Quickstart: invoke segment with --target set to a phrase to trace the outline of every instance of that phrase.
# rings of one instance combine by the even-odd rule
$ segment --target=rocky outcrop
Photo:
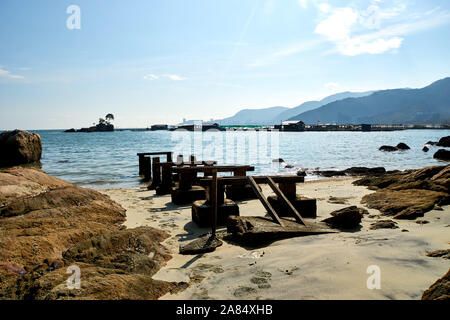
[[[64,181],[52,177],[37,169],[16,167],[0,172],[0,261],[0,299],[154,299],[178,287],[178,285],[154,280],[150,278],[170,257],[167,251],[160,243],[169,236],[165,232],[148,227],[126,229],[121,225],[125,220],[125,210],[106,196],[96,191],[78,187]],[[81,290],[68,290],[64,280],[68,279],[67,266],[76,265],[82,270]]]
[[[409,150],[410,148],[407,144],[403,143],[400,143],[395,147],[399,150]]]
[[[319,175],[326,177],[345,176],[374,176],[383,174],[386,172],[385,168],[381,167],[367,168],[369,167],[353,167],[343,170],[335,170],[315,171],[313,172],[314,174]]]
[[[34,133],[30,133],[26,131],[18,130],[6,131],[0,134],[0,148],[2,156],[0,158],[0,167],[12,166],[31,163],[40,161],[42,153],[42,145],[40,136]]]
[[[450,268],[449,270],[442,278],[438,279],[435,283],[430,286],[430,288],[425,291],[422,296],[422,300],[450,300]]]
[[[388,173],[382,176],[368,177],[355,181],[354,185],[365,185],[376,192],[363,197],[361,202],[366,204],[369,208],[378,209],[384,214],[394,216],[394,218],[412,219],[423,216],[427,212],[433,209],[437,206],[448,204],[450,200],[449,192],[450,186],[450,165],[445,166],[435,166],[427,167],[417,170],[412,170]]]
[[[356,228],[360,226],[361,220],[364,214],[367,214],[367,210],[355,206],[351,206],[342,209],[331,212],[332,217],[322,220],[324,222],[336,228],[341,229],[352,229]]]
[[[380,147],[379,150],[382,151],[388,152],[397,151],[398,149],[397,147],[386,145],[384,145]]]
[[[424,152],[428,152],[429,150],[429,148],[425,146],[422,148],[423,153]]]
[[[450,151],[445,149],[439,149],[433,156],[433,158],[446,161],[450,161]]]
[[[446,147],[450,147],[450,136],[447,136],[442,138],[437,142],[436,146]]]

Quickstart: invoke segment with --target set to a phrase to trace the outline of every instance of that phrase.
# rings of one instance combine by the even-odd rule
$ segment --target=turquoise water
[[[318,168],[322,170],[333,169],[343,169],[353,166],[362,166],[371,167],[382,166],[389,170],[414,168],[445,163],[431,158],[437,147],[430,147],[428,154],[420,150],[428,140],[436,141],[440,138],[450,134],[450,130],[411,130],[387,132],[228,132],[203,133],[158,131],[144,131],[140,132],[126,131],[95,133],[64,133],[59,130],[36,131],[41,135],[43,146],[42,166],[45,171],[54,176],[77,184],[98,188],[109,188],[139,186],[140,180],[138,174],[138,160],[136,152],[173,151],[177,154],[183,153],[187,158],[190,154],[195,154],[197,159],[216,160],[221,164],[250,164],[255,166],[255,171],[251,174],[281,174],[294,173],[300,168],[307,169]],[[381,145],[397,145],[400,141],[410,145],[411,150],[390,153],[377,151]],[[280,157],[295,167],[287,169],[271,160]]]

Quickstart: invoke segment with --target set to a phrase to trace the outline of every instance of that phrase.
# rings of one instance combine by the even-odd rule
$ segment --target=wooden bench
[[[174,162],[158,163],[159,168],[160,166],[161,178],[159,185],[153,187],[156,189],[156,194],[161,195],[170,194],[172,189],[175,186],[174,181],[173,168],[180,167],[190,167],[190,168],[202,166],[211,166],[216,164],[216,161],[197,161],[191,157],[191,162]]]
[[[204,200],[206,197],[205,189],[203,187],[194,185],[194,181],[198,179],[197,174],[201,171],[205,176],[212,175],[213,169],[217,172],[232,172],[234,176],[246,176],[247,171],[254,171],[254,167],[246,165],[212,166],[204,165],[206,166],[198,166],[194,167],[190,166],[181,166],[172,168],[172,172],[178,173],[179,177],[178,188],[172,188],[171,197],[172,195],[172,202],[179,205],[192,203],[193,201],[200,200]]]

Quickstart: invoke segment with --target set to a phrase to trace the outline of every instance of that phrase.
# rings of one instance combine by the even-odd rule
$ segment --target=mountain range
[[[224,119],[215,120],[213,121],[222,125],[271,125],[280,124],[280,123],[307,111],[315,109],[331,102],[351,97],[362,97],[373,93],[373,91],[366,92],[344,92],[331,95],[319,101],[308,101],[294,108],[280,107],[282,106],[258,109],[243,109],[232,116]]]
[[[381,90],[364,97],[350,97],[329,103],[315,109],[304,112],[290,118],[288,120],[300,120],[307,124],[312,124],[321,121],[322,123],[355,124],[365,123],[370,124],[433,124],[450,123],[450,77],[448,77],[437,81],[423,88],[417,89],[403,89]]]
[[[210,121],[223,125],[277,125],[284,121],[302,121],[307,124],[315,124],[319,121],[323,123],[350,124],[446,124],[450,123],[450,76],[419,89],[411,89],[407,88],[360,92],[344,92],[331,95],[319,101],[309,101],[293,108],[279,106],[259,109],[243,109],[231,117]],[[182,124],[190,123],[186,121]]]

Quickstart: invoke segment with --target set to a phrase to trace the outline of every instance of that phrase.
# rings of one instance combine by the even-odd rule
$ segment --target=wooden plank
[[[284,225],[280,218],[279,218],[277,214],[263,194],[259,189],[258,186],[252,176],[248,176],[250,177],[247,177],[250,185],[261,202],[269,214],[273,219],[276,222],[281,226],[284,227]]]
[[[217,206],[218,208],[217,199],[217,171],[213,169],[212,173],[212,177],[211,198],[211,204],[213,217],[212,218],[212,237],[216,237],[217,214]]]
[[[304,183],[304,177],[300,177],[295,175],[285,175],[281,176],[269,176],[275,183]],[[224,177],[219,177],[219,183],[226,185],[241,185],[248,184],[247,177],[241,177],[228,176]],[[267,183],[267,176],[252,176],[256,183],[263,184]],[[205,178],[198,179],[201,185],[207,185],[211,183],[211,178]]]
[[[272,189],[278,197],[279,200],[284,202],[290,209],[293,213],[296,220],[300,223],[306,226],[305,222],[299,213],[292,204],[278,187],[275,183],[272,178],[268,177],[267,178],[268,184]]]

